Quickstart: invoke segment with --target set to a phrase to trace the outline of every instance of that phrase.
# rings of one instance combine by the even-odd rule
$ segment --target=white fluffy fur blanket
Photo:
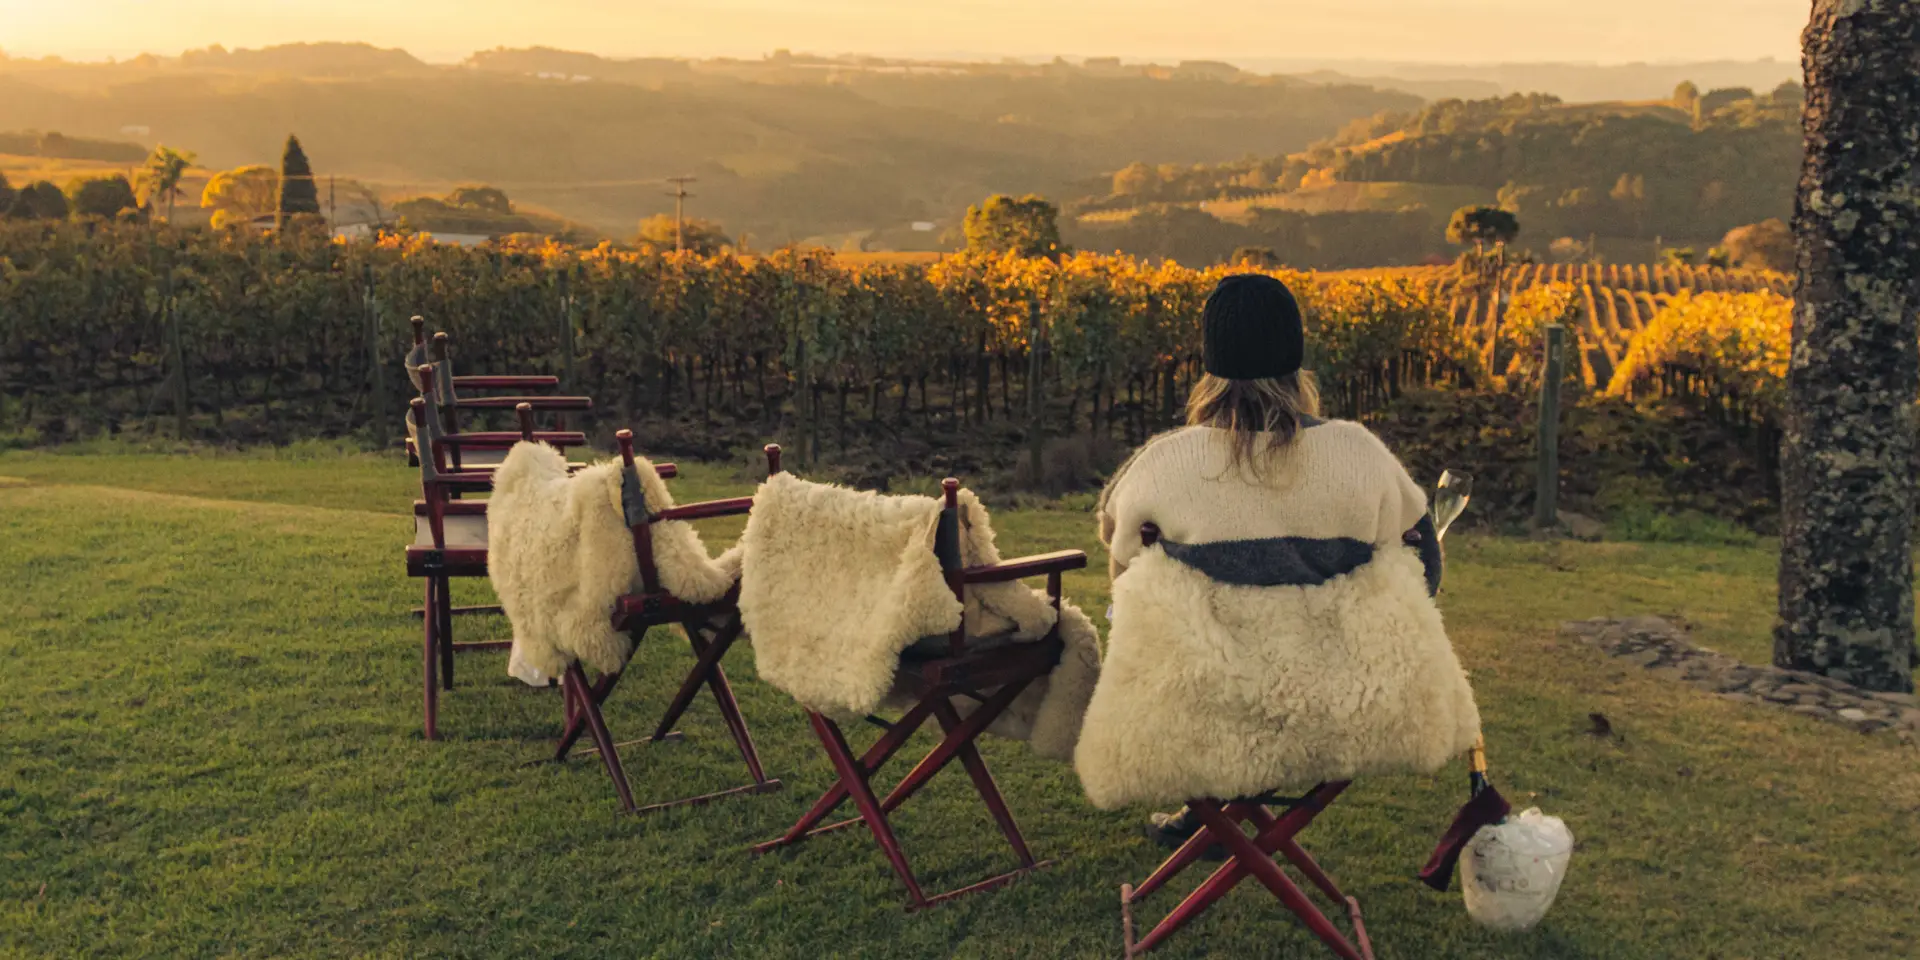
[[[803,481],[783,472],[760,485],[742,541],[741,609],[760,677],[815,710],[843,717],[864,715],[889,702],[901,652],[920,638],[946,634],[960,624],[964,612],[946,584],[933,550],[941,503],[932,497],[881,495]],[[1064,604],[1061,623],[1065,652],[1055,671],[1026,690],[989,730],[999,735],[1029,740],[1036,753],[1059,760],[1070,759],[1084,710],[1099,675],[1098,632],[1079,609]],[[964,615],[971,635],[1011,632],[1016,640],[1037,640],[1051,630],[1056,616],[1044,594],[1017,583],[970,586]],[[986,511],[969,491],[962,491],[962,559],[969,566],[999,561]],[[954,702],[965,712],[973,703],[961,697]]]
[[[490,579],[514,631],[509,673],[531,684],[545,685],[576,660],[600,672],[616,671],[624,667],[632,646],[629,636],[612,628],[611,615],[615,600],[640,588],[632,537],[623,517],[621,460],[602,462],[570,476],[565,456],[546,443],[516,443],[494,475],[494,489],[488,504]],[[703,602],[721,598],[738,578],[738,551],[711,558],[689,522],[671,521],[653,524],[651,541],[662,588],[685,601]],[[672,497],[648,460],[636,458],[638,475],[649,512],[658,512],[673,505]]]
[[[1480,728],[1474,697],[1425,588],[1421,564],[1409,548],[1386,549],[1353,573],[1314,587],[1225,586],[1154,548],[1142,554],[1113,584],[1114,616],[1102,677],[1089,707],[1074,763],[1091,802],[1105,810],[1133,803],[1175,804],[1194,797],[1230,798],[1375,773],[1435,770],[1471,746]]]

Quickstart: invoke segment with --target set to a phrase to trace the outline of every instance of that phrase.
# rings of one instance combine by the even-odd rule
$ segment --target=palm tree
[[[178,151],[164,145],[158,145],[149,156],[140,175],[140,184],[143,200],[149,205],[156,196],[165,198],[167,205],[167,220],[171,222],[179,183],[195,158],[194,153]]]

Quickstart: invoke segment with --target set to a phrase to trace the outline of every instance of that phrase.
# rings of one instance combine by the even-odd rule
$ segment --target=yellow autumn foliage
[[[1631,398],[1670,396],[1721,403],[1742,409],[1763,419],[1776,419],[1783,408],[1787,367],[1790,354],[1793,300],[1771,292],[1682,294],[1672,297],[1633,341],[1609,385],[1609,394]]]

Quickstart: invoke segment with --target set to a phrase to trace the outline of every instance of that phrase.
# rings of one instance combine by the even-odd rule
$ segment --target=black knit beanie
[[[1204,336],[1203,366],[1207,373],[1227,379],[1244,380],[1282,377],[1300,370],[1304,357],[1304,336],[1301,312],[1292,294],[1282,281],[1261,274],[1239,274],[1223,278],[1206,302],[1203,314]]]

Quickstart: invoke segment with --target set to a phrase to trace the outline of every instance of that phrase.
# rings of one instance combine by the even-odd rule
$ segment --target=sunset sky
[[[1117,55],[1132,58],[1202,58],[1317,61],[1362,60],[1471,63],[1562,61],[1604,62],[1797,58],[1798,36],[1809,15],[1809,0],[1188,0],[672,0],[19,0],[0,0],[0,49],[13,56],[124,57],[143,52],[170,54],[201,46],[255,47],[297,41],[362,41],[405,48],[426,60],[457,61],[478,48],[543,45],[610,55],[757,56],[779,46],[807,52],[939,56]]]

